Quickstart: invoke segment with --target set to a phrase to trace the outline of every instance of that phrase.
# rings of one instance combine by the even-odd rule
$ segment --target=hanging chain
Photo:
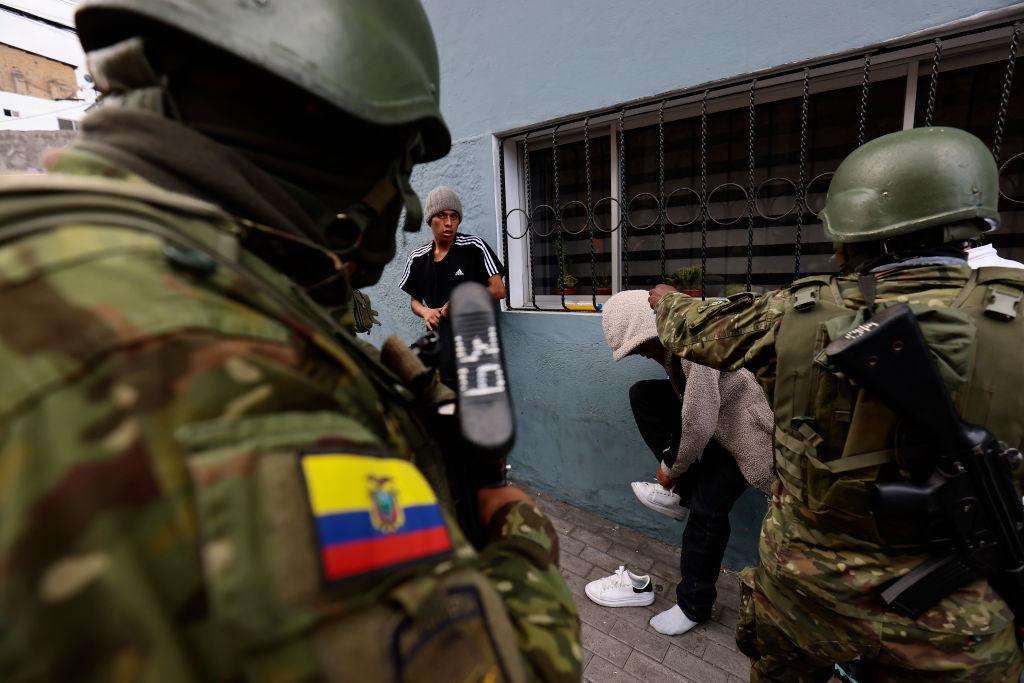
[[[557,232],[558,274],[556,286],[560,290],[562,307],[565,308],[564,264],[566,252],[563,236],[563,230],[560,201],[558,143],[557,133],[558,124],[552,130],[552,154],[554,189],[555,227]]]
[[[504,158],[504,140],[498,140],[499,185],[502,239],[502,257],[507,265],[509,263],[508,252],[508,231],[507,216],[506,193],[506,182]],[[508,268],[506,267],[503,277],[506,293],[505,300],[507,308],[511,308],[511,302],[510,298],[511,284]]]
[[[931,74],[924,126],[929,127],[933,125],[935,104],[939,74],[939,68],[941,59],[942,45],[941,39],[937,38],[933,41],[935,47],[932,64]]]
[[[804,213],[807,208],[806,202],[807,146],[809,107],[809,68],[805,68],[803,76],[803,90],[801,108],[801,119],[799,151],[798,186],[795,245],[794,280],[800,279],[801,270],[801,256]]]
[[[707,246],[707,139],[707,101],[709,90],[705,90],[702,98],[701,115],[701,186],[700,199],[701,203],[700,210],[701,232],[701,297],[703,301],[706,296]]]
[[[1019,43],[1019,35],[1021,22],[1014,22],[1010,45],[1010,49],[999,107],[994,141],[992,149],[992,153],[997,163],[999,162],[1000,152],[1008,111],[1015,66],[1016,56]]]
[[[527,261],[529,265],[531,301],[534,309],[539,310],[536,300],[536,269],[533,259],[534,250],[533,245],[531,177],[529,148],[528,143],[530,134],[528,131],[524,138],[523,144],[525,175],[526,213],[527,253]]]
[[[861,92],[861,96],[858,127],[858,136],[857,147],[863,145],[866,140],[866,131],[869,89],[870,81],[870,72],[871,56],[868,52],[864,57],[864,61]]]
[[[749,95],[748,122],[748,187],[747,210],[747,238],[746,291],[750,293],[752,285],[753,245],[755,201],[754,177],[755,173],[755,129],[756,125],[755,112],[755,92],[757,79],[753,79],[750,86]]]
[[[625,151],[624,108],[621,108],[618,123],[618,151],[619,203],[619,228],[621,233],[622,257],[622,266],[623,270],[621,287],[623,291],[628,289],[629,270],[628,251],[628,217],[626,213],[626,206]]]
[[[664,122],[663,117],[665,101],[662,100],[658,113],[658,197],[660,228],[660,271],[663,280],[666,274],[666,225],[667,207],[665,201],[664,185],[665,175],[664,132]]]
[[[554,202],[556,227],[561,233],[561,216],[560,197],[559,174],[558,141],[557,134],[558,126],[556,125],[553,130],[552,135],[552,155],[554,188]]]
[[[597,310],[596,295],[597,284],[595,255],[594,232],[594,226],[591,179],[591,165],[589,141],[589,116],[584,120],[584,148],[587,202],[587,222],[589,241],[589,251],[592,297],[592,303],[595,310]]]

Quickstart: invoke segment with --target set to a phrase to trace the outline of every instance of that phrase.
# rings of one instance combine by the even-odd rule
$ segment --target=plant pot
[[[577,289],[574,287],[570,288],[556,288],[556,294],[565,295],[573,295],[577,293]]]
[[[596,295],[612,295],[612,287],[596,287],[594,291]]]
[[[702,295],[702,291],[699,289],[685,289],[681,291],[691,297],[700,298]]]

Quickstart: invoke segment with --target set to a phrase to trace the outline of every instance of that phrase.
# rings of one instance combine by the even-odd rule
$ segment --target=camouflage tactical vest
[[[326,444],[345,444],[331,448],[361,453],[360,444],[377,441],[357,419],[334,412],[298,412],[177,426],[174,436],[187,454],[204,557],[204,589],[212,620],[198,674],[212,678],[240,669],[248,680],[526,680],[516,635],[496,590],[476,566],[476,557],[445,509],[448,496],[439,452],[413,413],[394,377],[315,310],[286,279],[238,247],[239,225],[213,205],[143,184],[99,177],[57,176],[6,178],[0,189],[0,277],[17,276],[15,251],[20,241],[52,234],[62,260],[86,260],[130,242],[165,254],[172,268],[204,273],[215,267],[230,274],[217,281],[233,299],[262,313],[268,327],[237,328],[228,309],[195,320],[226,335],[267,336],[280,344],[280,325],[322,351],[320,372],[338,363],[373,387],[372,409],[383,422],[394,457],[415,463],[437,498],[451,547],[448,554],[413,567],[384,568],[345,585],[327,582],[310,514],[310,489],[296,465],[296,454]],[[0,402],[9,406],[57,377],[63,368],[35,367],[29,362],[7,386],[10,390]],[[152,331],[133,321],[141,334],[190,323],[169,310],[152,315]],[[217,554],[219,540],[233,540],[231,561]],[[382,488],[381,508],[386,514],[394,502]],[[90,234],[65,237],[68,226]]]
[[[793,283],[777,337],[777,379],[774,394],[776,471],[784,487],[824,524],[869,542],[901,543],[877,527],[868,507],[871,483],[909,478],[928,462],[921,435],[882,404],[824,368],[822,352],[826,345],[863,320],[863,298],[854,279],[813,275]],[[962,419],[985,427],[1014,448],[1024,444],[1024,392],[1021,385],[1024,363],[1024,271],[1004,268],[985,268],[972,271],[968,280],[932,278],[927,269],[904,270],[898,279],[877,281],[877,308],[898,302],[910,303]]]

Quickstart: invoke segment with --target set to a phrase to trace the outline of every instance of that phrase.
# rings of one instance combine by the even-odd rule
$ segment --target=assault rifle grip
[[[935,455],[932,473],[926,482],[878,483],[873,494],[873,511],[883,521],[895,521],[892,528],[899,528],[898,515],[915,517],[924,513],[932,519],[923,525],[936,555],[888,587],[881,595],[887,604],[914,618],[951,591],[976,578],[986,576],[1020,621],[1024,614],[1024,508],[1013,484],[1007,450],[984,428],[964,423],[956,412],[947,389],[935,365],[913,312],[903,303],[881,311],[824,349],[830,364],[932,437]]]

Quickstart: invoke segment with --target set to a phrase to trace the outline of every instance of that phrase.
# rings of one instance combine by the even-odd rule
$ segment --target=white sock
[[[649,623],[655,630],[662,634],[671,636],[684,634],[698,624],[690,620],[683,612],[678,604],[670,608],[651,618]]]

